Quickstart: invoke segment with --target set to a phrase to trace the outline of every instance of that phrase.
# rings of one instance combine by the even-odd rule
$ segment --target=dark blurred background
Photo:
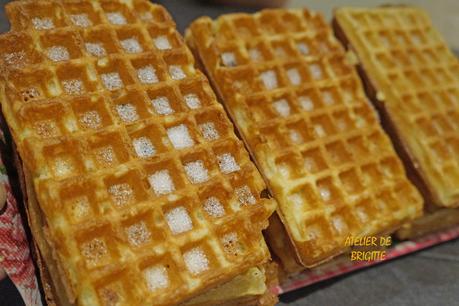
[[[437,1],[429,0],[358,0],[164,0],[160,1],[152,1],[164,5],[171,12],[181,32],[189,25],[191,21],[198,17],[205,15],[213,17],[226,13],[245,11],[249,12],[254,11],[260,6],[260,3],[271,5],[284,2],[286,7],[306,7],[321,12],[330,20],[332,15],[333,9],[340,6],[359,6],[364,7],[375,6],[392,3],[414,5],[420,6],[428,11],[436,27],[444,36],[448,42],[454,49],[459,50],[459,35],[457,35],[457,29],[459,29],[459,1],[455,0],[441,0]],[[2,32],[8,29],[6,24],[3,9],[0,17],[2,22],[0,29]],[[9,1],[7,0],[0,0],[1,8]],[[225,5],[220,3],[230,3],[234,6]]]

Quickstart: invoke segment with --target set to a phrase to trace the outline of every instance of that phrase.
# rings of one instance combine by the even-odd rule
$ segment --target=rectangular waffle
[[[336,10],[334,24],[337,35],[356,55],[370,95],[381,115],[385,126],[393,139],[414,181],[422,193],[427,204],[424,208],[429,215],[426,220],[417,221],[413,226],[417,228],[413,234],[445,226],[444,217],[450,213],[439,211],[440,208],[450,208],[449,212],[459,206],[459,89],[459,62],[440,35],[433,27],[428,15],[419,8],[394,6],[371,9],[357,8],[341,8]]]
[[[26,204],[28,224],[33,234],[33,254],[39,271],[41,284],[44,292],[47,305],[51,305],[68,306],[73,305],[68,300],[62,280],[59,276],[61,272],[52,253],[53,251],[50,246],[46,241],[46,237],[43,229],[47,227],[43,214],[38,205],[33,188],[32,180],[28,172],[24,171],[21,163],[17,160],[16,167],[20,175],[20,183]],[[277,301],[277,297],[269,289],[277,284],[277,266],[273,261],[260,267],[252,267],[246,272],[217,287],[213,288],[206,292],[182,304],[184,305],[201,306],[218,304],[222,305],[267,306],[274,305]]]
[[[403,167],[387,136],[381,127],[375,112],[367,100],[356,71],[348,61],[344,51],[321,15],[305,10],[265,10],[253,15],[241,14],[224,15],[214,21],[206,17],[198,19],[187,29],[186,40],[201,62],[258,165],[279,205],[278,213],[294,246],[299,262],[306,267],[314,266],[344,251],[344,241],[349,236],[370,235],[393,230],[422,212],[422,200],[418,192],[408,180]]]
[[[262,196],[265,184],[234,132],[232,126],[203,74],[194,67],[194,60],[165,9],[145,1],[95,1],[15,1],[5,7],[13,30],[0,36],[0,52],[2,75],[0,85],[2,110],[34,189],[46,226],[44,230],[45,241],[54,253],[60,280],[66,290],[68,302],[83,305],[145,304],[166,305],[182,302],[268,261],[270,257],[261,232],[267,225],[276,203]]]

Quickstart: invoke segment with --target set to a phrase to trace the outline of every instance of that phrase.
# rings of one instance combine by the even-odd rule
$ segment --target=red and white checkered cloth
[[[11,280],[15,284],[23,299],[26,306],[41,306],[42,304],[40,292],[38,288],[37,280],[33,263],[30,254],[29,246],[15,198],[13,196],[3,163],[0,162],[0,183],[5,187],[6,193],[6,209],[0,216],[0,266],[6,273]]]

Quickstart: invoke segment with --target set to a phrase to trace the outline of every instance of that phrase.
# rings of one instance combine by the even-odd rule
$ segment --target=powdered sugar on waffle
[[[300,133],[296,130],[290,130],[290,131],[289,135],[291,140],[295,143],[299,143],[298,144],[303,142],[303,138]]]
[[[116,109],[121,120],[127,123],[129,123],[135,121],[139,119],[135,106],[129,103],[125,103],[127,104],[120,104],[116,105]]]
[[[313,172],[317,167],[316,163],[313,158],[307,157],[304,161],[304,166],[309,172]]]
[[[74,171],[74,167],[72,162],[68,159],[60,157],[58,158],[56,158],[54,162],[54,169],[57,176],[65,176],[72,173]]]
[[[314,125],[314,130],[315,134],[319,137],[324,137],[326,136],[326,132],[322,125],[318,124]]]
[[[218,131],[215,127],[215,124],[212,122],[205,122],[207,123],[200,124],[199,127],[201,131],[201,132],[205,139],[210,141],[218,139],[220,136]]]
[[[180,125],[172,127],[167,129],[167,133],[169,138],[173,145],[176,149],[181,149],[193,146],[194,145],[194,141],[191,137],[189,133],[189,131],[186,125],[184,124],[180,124]]]
[[[244,205],[251,204],[255,204],[256,202],[256,200],[252,193],[250,189],[247,185],[245,185],[236,189],[235,188],[235,192],[239,202]]]
[[[156,48],[160,50],[165,50],[172,49],[172,47],[167,36],[163,35],[154,38],[154,43]]]
[[[100,127],[101,127],[102,123],[101,117],[100,117],[98,112],[96,111],[88,111],[82,114],[81,113],[79,120],[82,125],[87,128],[96,129]]]
[[[122,184],[118,184],[110,186],[108,189],[108,193],[112,196],[113,202],[118,206],[122,206],[127,204],[132,200],[134,199],[134,192],[129,184],[123,183]]]
[[[192,221],[185,207],[180,206],[172,209],[165,214],[165,217],[167,221],[169,227],[172,233],[175,235],[191,230],[193,227]]]
[[[323,74],[322,69],[319,64],[313,64],[309,66],[309,70],[313,78],[314,79],[318,80],[323,78]]]
[[[319,193],[321,197],[324,201],[329,201],[331,198],[331,193],[330,189],[324,186],[321,186],[319,189]]]
[[[168,98],[164,96],[160,96],[162,97],[158,97],[152,100],[152,104],[156,112],[161,115],[168,115],[174,113],[174,111],[171,107]]]
[[[338,216],[337,216],[332,219],[332,223],[336,230],[341,233],[345,232],[347,230],[347,226],[346,224],[342,218]]]
[[[28,61],[27,56],[25,51],[21,50],[21,51],[14,52],[5,54],[4,57],[5,62],[10,65],[19,66],[25,65],[27,62]]]
[[[207,257],[201,247],[197,247],[190,250],[183,254],[183,257],[186,265],[189,271],[193,274],[198,274],[205,271],[209,269],[209,262]]]
[[[109,165],[115,162],[116,156],[111,146],[107,146],[102,148],[97,151],[96,156],[97,161],[102,164],[107,164]]]
[[[104,240],[99,238],[96,238],[83,244],[81,248],[81,251],[86,260],[89,264],[96,264],[104,257],[108,254],[108,249]]]
[[[238,238],[237,233],[233,232],[232,232],[223,236],[221,240],[222,240],[223,244],[233,244],[238,241]]]
[[[326,91],[322,93],[323,100],[324,102],[327,106],[331,105],[335,103],[335,101],[331,92],[327,91]]]
[[[46,18],[48,17],[40,18],[36,17],[32,19],[32,23],[33,25],[36,30],[44,30],[53,29],[55,26],[53,20],[50,18]]]
[[[71,13],[70,18],[74,25],[85,28],[92,26],[92,23],[87,14],[72,14]]]
[[[124,85],[119,73],[115,72],[111,72],[113,73],[109,73],[103,74],[101,75],[102,83],[103,81],[105,87],[109,90],[115,90],[123,87]]]
[[[301,76],[297,68],[292,68],[287,70],[287,75],[290,81],[293,85],[299,85],[301,82]]]
[[[267,70],[269,71],[262,72],[260,75],[262,81],[266,89],[270,90],[274,89],[278,87],[278,81],[277,77],[276,72],[272,70]]]
[[[191,181],[193,183],[198,184],[196,183],[201,183],[207,181],[209,178],[208,174],[208,170],[205,168],[204,163],[201,159],[197,161],[187,163],[184,167],[187,175]]]
[[[151,12],[147,11],[146,12],[142,12],[140,15],[140,19],[145,22],[148,22],[154,20],[154,18]]]
[[[172,79],[175,80],[181,80],[187,77],[181,66],[176,65],[172,65],[170,66],[169,67],[169,73]]]
[[[141,221],[141,222],[133,224],[126,229],[126,232],[128,240],[131,245],[138,246],[146,243],[150,241],[151,239],[151,234],[146,225],[144,221]]]
[[[34,126],[36,133],[42,137],[53,137],[58,136],[60,132],[58,127],[57,126],[55,121],[51,120],[43,120],[35,123]]]
[[[298,208],[302,206],[304,201],[300,193],[295,193],[288,196],[288,200],[291,202]]]
[[[71,95],[79,95],[83,93],[84,91],[84,85],[82,81],[78,79],[69,79],[71,80],[66,80],[62,81],[62,84],[65,92]]]
[[[307,111],[312,111],[314,109],[314,105],[312,101],[309,97],[304,96],[300,96],[299,99],[300,104],[303,109]]]
[[[156,195],[162,195],[170,193],[174,191],[175,191],[175,187],[171,177],[168,170],[160,170],[149,176],[148,180]]]
[[[209,197],[205,202],[203,206],[204,209],[210,216],[215,217],[221,217],[225,215],[225,211],[223,206],[219,200],[215,197]]]
[[[153,84],[158,82],[159,81],[157,75],[156,76],[156,71],[154,67],[150,65],[146,66],[137,70],[137,75],[140,81],[145,84]]]
[[[277,165],[278,170],[281,175],[285,177],[289,177],[290,175],[290,169],[288,165],[284,163]]]
[[[281,99],[274,102],[273,101],[273,106],[276,111],[280,116],[285,117],[289,116],[291,113],[291,109],[289,104],[287,100],[285,99]]]
[[[65,61],[70,59],[70,55],[67,49],[63,46],[53,46],[47,49],[47,55],[50,60],[55,61]]]
[[[132,37],[124,40],[121,40],[121,45],[126,52],[129,53],[139,53],[143,51],[143,49],[139,42],[136,38]]]
[[[133,140],[133,144],[135,151],[138,156],[142,158],[146,158],[151,157],[155,155],[156,151],[154,147],[149,138],[145,137],[140,137]]]
[[[122,13],[118,12],[110,12],[105,14],[110,23],[114,24],[115,25],[122,25],[127,24],[127,23],[126,19]]]
[[[305,55],[309,54],[309,46],[308,48],[307,44],[300,42],[301,43],[297,43],[297,49],[299,50],[301,54]]]
[[[201,107],[201,102],[199,98],[196,94],[187,94],[184,96],[187,106],[191,109],[197,109]]]
[[[235,159],[230,153],[225,153],[218,156],[217,157],[219,166],[222,173],[226,174],[238,171],[240,170],[240,168]]]
[[[232,52],[224,52],[223,54],[222,52],[221,58],[224,65],[228,67],[235,67],[237,64],[236,58],[234,53]]]
[[[260,61],[262,59],[262,55],[260,51],[258,49],[254,48],[249,50],[249,54],[250,58],[254,61]]]
[[[82,196],[75,199],[70,203],[68,203],[73,218],[77,220],[82,220],[82,219],[90,214],[91,208],[88,198],[86,196]]]
[[[89,43],[85,43],[85,47],[88,53],[89,53],[94,56],[99,57],[103,57],[107,55],[106,51],[102,43],[93,43],[87,42]]]
[[[146,280],[148,288],[151,291],[155,291],[159,289],[166,288],[169,286],[169,279],[168,275],[167,270],[164,266],[160,265],[161,266],[157,266],[151,267],[149,268],[144,271],[144,276]]]

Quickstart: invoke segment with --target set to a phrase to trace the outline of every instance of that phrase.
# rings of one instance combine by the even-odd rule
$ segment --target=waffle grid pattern
[[[367,73],[375,83],[384,100],[384,105],[414,160],[420,167],[420,171],[433,199],[435,205],[450,207],[459,205],[458,191],[459,173],[459,111],[459,62],[433,27],[427,15],[419,9],[406,7],[367,9],[339,9],[336,15],[338,21],[351,41],[352,46],[362,59]]]
[[[380,126],[374,111],[366,99],[356,72],[347,61],[344,51],[321,16],[305,10],[266,10],[253,15],[238,14],[222,16],[214,22],[207,18],[196,21],[190,28],[187,39],[196,50],[220,92],[229,111],[254,155],[280,206],[280,214],[304,265],[312,266],[344,250],[344,240],[350,235],[371,235],[387,230],[419,214],[422,205],[420,196],[407,179],[403,168],[386,135]]]
[[[40,204],[48,221],[50,238],[57,251],[69,287],[80,305],[101,305],[173,304],[195,295],[208,287],[224,281],[270,258],[261,233],[273,208],[273,201],[260,198],[264,183],[248,156],[204,76],[194,68],[194,61],[168,14],[162,7],[143,1],[122,2],[114,1],[16,1],[6,7],[14,32],[0,36],[0,53],[5,71],[3,109],[24,162],[32,171]]]

